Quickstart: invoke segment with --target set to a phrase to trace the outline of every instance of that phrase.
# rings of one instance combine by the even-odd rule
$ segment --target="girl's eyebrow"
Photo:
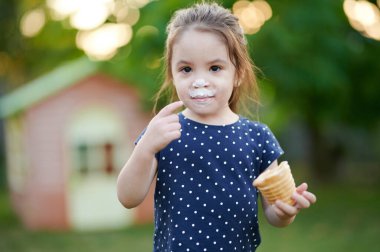
[[[185,60],[181,60],[175,63],[176,66],[185,65],[191,65],[191,63]]]
[[[217,58],[218,59],[215,59],[211,61],[208,62],[208,64],[217,64],[215,63],[223,64],[227,64],[229,63],[225,60]]]
[[[217,59],[212,60],[207,62],[208,65],[217,64],[227,64],[229,63],[225,60],[217,58]],[[191,65],[191,62],[185,60],[181,60],[175,63],[176,66],[183,65]]]

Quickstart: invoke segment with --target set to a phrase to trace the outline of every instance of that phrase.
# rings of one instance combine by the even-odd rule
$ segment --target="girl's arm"
[[[142,137],[135,147],[129,159],[121,170],[117,180],[117,195],[120,202],[127,208],[132,208],[138,206],[145,198],[149,190],[151,184],[155,176],[157,167],[157,161],[154,155],[172,141],[179,138],[181,125],[180,125],[178,116],[174,111],[184,104],[180,101],[169,104],[163,108],[151,121]]]
[[[287,226],[293,222],[296,216],[300,211],[301,209],[308,208],[316,202],[316,196],[312,193],[307,191],[308,187],[306,183],[302,183],[301,185],[297,187],[295,192],[292,197],[296,202],[294,206],[287,204],[280,200],[277,200],[274,205],[270,205],[266,199],[262,195],[261,197],[262,201],[262,205],[264,212],[265,217],[270,224],[277,227],[283,227]],[[278,166],[276,159],[267,169],[271,168],[273,166]]]

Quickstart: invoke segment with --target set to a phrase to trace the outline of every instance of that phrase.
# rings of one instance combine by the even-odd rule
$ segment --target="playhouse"
[[[68,63],[6,95],[0,101],[0,112],[4,120],[8,181],[13,207],[24,225],[31,229],[51,229],[62,230],[67,229],[88,230],[123,227],[132,223],[150,222],[153,218],[153,210],[152,189],[146,200],[137,208],[129,210],[124,208],[117,200],[116,189],[116,178],[133,147],[134,141],[149,121],[149,116],[141,110],[138,94],[133,88],[99,72],[97,64],[84,57],[75,61]]]

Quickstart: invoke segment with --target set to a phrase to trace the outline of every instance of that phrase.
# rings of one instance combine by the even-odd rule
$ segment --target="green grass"
[[[19,228],[15,228],[7,231],[1,232],[0,251],[7,252],[19,251],[28,252],[59,251],[63,252],[66,251],[87,251],[91,252],[104,251],[114,252],[123,251],[152,251],[151,237],[152,227],[150,226],[143,226],[118,231],[77,233],[78,232],[29,232]]]
[[[299,214],[293,224],[285,228],[276,229],[261,221],[262,245],[259,251],[267,252],[272,251],[290,252],[303,251],[379,251],[380,225],[380,192],[374,188],[361,188],[346,186],[325,186],[314,190],[317,195],[318,199],[317,203],[312,208],[304,210]]]
[[[318,195],[318,203],[311,208],[301,212],[292,225],[285,228],[275,228],[267,224],[261,215],[261,224],[262,244],[258,250],[260,252],[266,252],[277,251],[281,252],[316,251],[379,251],[380,224],[380,192],[374,188],[361,188],[346,186],[320,186],[312,191]],[[4,252],[23,251],[29,252],[72,251],[107,251],[111,252],[126,251],[152,251],[152,225],[139,226],[115,231],[89,232],[34,232],[25,230],[20,224],[10,208],[8,198],[4,190],[0,195],[0,251]]]

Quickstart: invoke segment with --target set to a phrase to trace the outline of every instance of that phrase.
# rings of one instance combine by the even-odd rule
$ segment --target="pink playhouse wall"
[[[68,146],[65,136],[66,128],[73,113],[82,107],[94,104],[102,104],[111,108],[120,116],[125,125],[130,144],[136,139],[148,122],[148,117],[142,113],[137,95],[134,90],[104,75],[99,74],[87,78],[81,81],[25,110],[23,115],[25,136],[24,137],[26,152],[27,178],[22,192],[11,192],[13,203],[23,222],[29,229],[70,229],[66,208],[67,186],[70,169],[68,159]],[[144,203],[138,208],[135,222],[141,223],[152,220],[153,205],[152,190]]]

